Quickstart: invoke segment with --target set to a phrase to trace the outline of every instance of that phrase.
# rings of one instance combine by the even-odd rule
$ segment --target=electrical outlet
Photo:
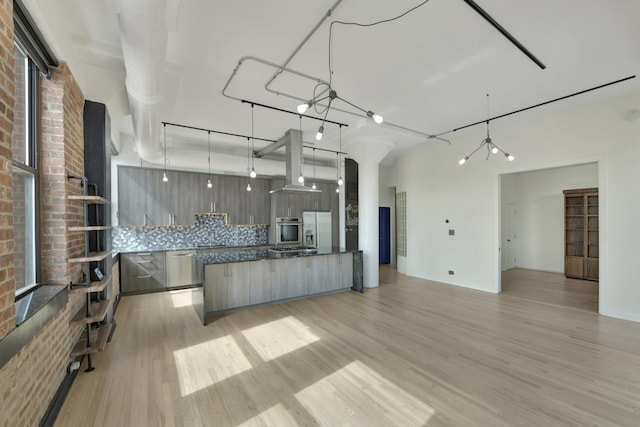
[[[449,270],[448,273],[450,275],[454,275],[454,271],[453,270]]]
[[[449,229],[449,234],[450,236],[454,236],[455,234],[455,230],[453,229]]]

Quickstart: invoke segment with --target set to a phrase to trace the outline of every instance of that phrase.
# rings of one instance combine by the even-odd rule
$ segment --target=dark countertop
[[[208,253],[197,254],[195,258],[199,265],[203,265],[242,262],[248,261],[267,260],[324,255],[347,253],[357,252],[357,250],[347,250],[343,248],[333,248],[327,251],[308,252],[303,250],[295,252],[281,253],[274,252],[264,248],[262,249],[249,249],[243,250],[223,251]]]

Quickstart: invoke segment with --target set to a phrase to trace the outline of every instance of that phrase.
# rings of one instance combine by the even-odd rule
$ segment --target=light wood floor
[[[118,328],[106,351],[95,357],[96,372],[79,373],[59,417],[56,426],[233,426],[240,425],[465,426],[562,425],[639,426],[640,417],[640,324],[604,317],[587,311],[568,309],[515,297],[485,293],[407,277],[385,267],[381,271],[382,287],[361,294],[349,292],[240,312],[222,317],[203,328],[189,305],[189,290],[124,297],[117,312]]]
[[[570,308],[585,310],[598,313],[598,282],[566,278],[563,274],[516,268],[502,272],[502,292],[506,295],[523,298],[544,303]]]

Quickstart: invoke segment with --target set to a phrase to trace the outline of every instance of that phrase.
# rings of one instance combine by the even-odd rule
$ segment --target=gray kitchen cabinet
[[[165,252],[160,251],[158,252],[149,252],[126,254],[121,254],[120,258],[121,286],[121,292],[126,293],[134,293],[164,290],[166,287],[166,275]]]
[[[145,221],[144,216],[146,213],[146,178],[144,169],[118,166],[118,224],[121,226],[142,225]]]
[[[324,259],[330,259],[335,262],[332,255],[328,255],[326,256],[312,256],[304,258],[304,278],[308,294],[315,294],[327,291],[328,290],[328,275],[327,266]],[[330,264],[330,269],[334,269],[335,265]]]
[[[286,286],[287,292],[287,298],[292,298],[310,294],[308,293],[307,282],[305,279],[305,270],[304,272],[305,265],[300,258],[292,258],[278,261],[279,262],[285,262],[284,266],[279,266],[282,275],[280,278]]]
[[[344,253],[340,254],[328,255],[324,257],[326,275],[326,286],[325,291],[332,291],[352,287],[353,279],[353,266],[352,253]]]
[[[210,312],[228,309],[228,293],[227,264],[211,264],[205,266],[205,291],[204,298],[205,312]]]
[[[251,304],[258,304],[270,301],[272,300],[272,287],[271,274],[275,267],[272,260],[263,260],[248,263],[250,290],[250,300]]]
[[[171,224],[171,216],[172,212],[170,207],[171,197],[171,181],[176,179],[175,173],[168,171],[167,174],[169,181],[165,183],[162,179],[164,170],[160,169],[144,169],[144,174],[146,181],[146,206],[147,224],[152,226],[167,225]]]
[[[238,263],[232,263],[224,264],[227,268],[227,282],[228,304],[228,308],[234,308],[248,305],[251,303],[250,264],[246,262],[242,262]]]
[[[271,194],[269,193],[270,189],[270,185],[269,180],[257,178],[251,181],[252,191],[248,194],[249,200],[248,209],[245,216],[249,216],[248,221],[252,218],[254,224],[270,224],[270,202]]]

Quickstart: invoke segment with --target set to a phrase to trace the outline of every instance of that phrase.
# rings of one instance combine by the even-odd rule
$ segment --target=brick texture
[[[13,35],[13,2],[9,0],[0,0],[0,64],[0,340],[15,327],[15,314],[14,297],[15,289],[13,248],[14,248],[13,226],[12,187],[12,139],[14,115],[14,58]]]
[[[41,79],[41,113],[42,117],[40,157],[41,208],[42,282],[64,284],[81,281],[82,265],[67,264],[67,259],[84,254],[84,233],[67,233],[67,226],[83,225],[83,203],[67,201],[67,195],[83,193],[78,181],[68,181],[67,175],[84,175],[84,150],[82,117],[84,100],[82,93],[66,64],[61,63],[58,68],[51,69],[52,76],[50,80]],[[69,303],[24,347],[0,371],[0,427],[38,425],[66,373],[66,368],[70,360],[70,351],[84,329],[80,326],[70,327],[69,321],[84,304],[84,295],[69,295]],[[13,272],[0,269],[0,283],[10,283],[11,303],[13,308]],[[0,210],[0,247],[2,246],[4,219]],[[13,261],[13,253],[1,250],[0,259],[6,256]],[[0,123],[0,148],[4,142]],[[10,7],[11,2],[0,0],[0,4]],[[0,171],[0,185],[4,185],[2,175]],[[14,323],[14,316],[11,312],[10,321]],[[0,209],[4,204],[0,198]]]

